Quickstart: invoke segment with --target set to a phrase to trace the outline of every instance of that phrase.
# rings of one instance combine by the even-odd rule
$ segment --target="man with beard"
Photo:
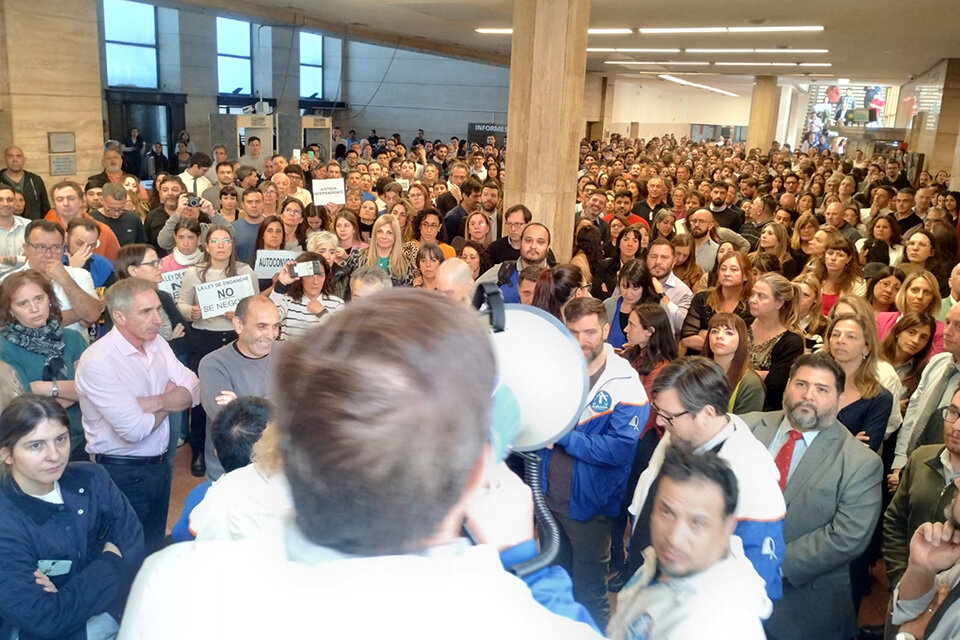
[[[534,222],[527,225],[523,230],[520,242],[520,257],[515,261],[506,261],[493,266],[477,279],[477,283],[494,282],[500,287],[505,303],[521,303],[518,287],[520,271],[529,266],[534,266],[546,268],[550,242],[550,232],[544,224]]]
[[[605,628],[609,615],[606,575],[611,555],[611,520],[620,513],[641,430],[646,423],[649,411],[646,393],[636,372],[627,360],[620,357],[606,341],[610,326],[604,306],[599,300],[588,297],[571,299],[563,308],[565,325],[581,348],[590,380],[589,403],[583,408],[576,427],[552,445],[540,451],[545,503],[554,514],[560,529],[560,548],[556,562],[571,574],[575,600],[586,607],[599,627]]]
[[[695,260],[704,272],[710,272],[716,262],[719,245],[711,236],[711,232],[716,226],[716,222],[711,212],[706,209],[699,209],[687,218],[687,224],[695,243]]]
[[[810,638],[825,640],[846,640],[858,634],[857,619],[851,595],[850,563],[860,556],[868,545],[881,509],[882,462],[877,455],[857,441],[846,427],[837,420],[840,396],[845,385],[845,373],[828,355],[806,354],[794,361],[783,398],[784,411],[745,414],[743,420],[773,456],[780,473],[780,482],[786,504],[784,535],[786,547],[781,568],[783,580],[783,597],[775,606],[767,626],[768,632],[779,640],[798,640]]]
[[[498,214],[498,209],[501,197],[501,190],[497,183],[490,181],[485,181],[481,189],[479,204],[480,211],[484,212],[490,222],[491,232],[491,237],[496,238],[501,235],[500,230],[502,226],[502,214]]]
[[[728,205],[728,185],[724,182],[716,182],[711,187],[711,191],[710,195],[711,201],[709,206],[715,220],[718,225],[724,228],[730,229],[736,232],[739,231],[743,223],[743,219],[739,213]]]

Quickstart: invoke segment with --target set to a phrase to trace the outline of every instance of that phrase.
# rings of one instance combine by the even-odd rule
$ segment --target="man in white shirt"
[[[4,277],[15,271],[33,269],[41,273],[51,281],[62,310],[62,325],[66,328],[75,329],[85,338],[88,334],[86,327],[92,325],[98,321],[105,305],[97,296],[91,274],[84,269],[63,265],[62,258],[65,241],[64,231],[57,223],[45,220],[34,220],[27,225],[24,232],[25,238],[23,249],[26,260],[22,267],[7,272]]]
[[[675,249],[669,240],[658,238],[651,242],[648,248],[647,262],[648,270],[655,280],[654,285],[661,297],[661,304],[666,306],[677,334],[679,333],[692,301],[693,295],[689,287],[672,272],[675,260]]]
[[[212,186],[211,182],[207,179],[205,175],[212,165],[212,160],[206,153],[198,152],[191,156],[190,163],[186,170],[179,175],[184,184],[189,192],[197,196],[201,196],[204,192]]]
[[[169,413],[186,410],[199,402],[199,382],[196,375],[178,361],[167,342],[158,335],[161,323],[161,304],[152,282],[137,278],[128,278],[120,281],[107,290],[106,297],[114,328],[85,351],[78,362],[75,381],[83,416],[83,426],[87,441],[86,449],[109,473],[118,487],[127,497],[143,525],[145,543],[148,553],[159,548],[165,535],[172,469],[166,461],[169,438]]]
[[[515,639],[530,637],[576,640],[599,637],[588,625],[555,615],[536,602],[526,584],[504,570],[497,552],[528,544],[535,550],[530,492],[511,474],[491,475],[490,440],[491,403],[496,367],[487,324],[471,309],[430,292],[409,289],[384,291],[369,299],[353,301],[295,348],[279,352],[274,422],[284,473],[294,500],[295,516],[249,540],[192,542],[170,546],[146,561],[132,589],[119,638],[158,639],[193,637],[287,638],[305,636],[367,640],[389,635],[400,638]],[[461,536],[464,524],[482,544],[472,545]],[[218,586],[211,590],[208,578],[215,573]],[[425,376],[435,384],[416,385]],[[239,602],[250,604],[237,616]]]
[[[0,182],[0,276],[10,272],[25,262],[24,247],[25,230],[30,221],[14,214],[16,203],[14,188]]]

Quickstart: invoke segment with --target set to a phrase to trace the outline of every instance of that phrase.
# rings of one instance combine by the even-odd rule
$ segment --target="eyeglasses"
[[[60,253],[63,248],[63,244],[53,244],[49,245],[38,243],[25,243],[36,251],[43,253]]]
[[[507,221],[506,226],[513,228],[521,227],[525,225],[526,223],[522,221],[518,222],[508,222]]]
[[[207,239],[210,244],[222,246],[228,246],[232,245],[232,240],[228,238],[223,238],[219,239]]]
[[[655,404],[651,402],[650,405],[656,414],[669,426],[673,426],[673,421],[678,418],[682,416],[690,414],[690,412],[686,411],[673,415],[668,414],[664,412]]]
[[[437,229],[440,227],[440,223],[434,223],[422,222],[420,226],[420,228],[425,229]]]
[[[158,268],[160,264],[160,260],[158,259],[153,259],[155,260],[141,262],[139,266],[148,266],[156,268]]]
[[[941,416],[945,423],[953,423],[957,421],[960,416],[960,409],[952,405],[947,405],[949,406],[941,407],[940,410]]]

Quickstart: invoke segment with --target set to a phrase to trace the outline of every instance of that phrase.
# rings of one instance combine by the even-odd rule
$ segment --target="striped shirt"
[[[337,311],[344,305],[344,301],[336,296],[322,294],[316,299],[324,305],[325,313],[315,314],[307,310],[310,300],[304,295],[299,301],[286,294],[272,292],[269,297],[276,305],[280,313],[281,319],[281,340],[296,338],[325,322],[329,314]]]

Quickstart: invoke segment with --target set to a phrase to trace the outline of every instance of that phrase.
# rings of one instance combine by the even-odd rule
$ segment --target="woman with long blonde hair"
[[[786,278],[791,279],[797,276],[801,269],[794,259],[790,251],[790,239],[786,228],[778,223],[772,222],[765,225],[761,230],[757,250],[749,255],[751,262],[756,254],[767,253],[774,255],[779,261],[781,269],[780,271]]]
[[[355,270],[361,266],[377,267],[389,273],[394,286],[411,286],[413,281],[413,267],[404,255],[402,248],[402,234],[399,223],[393,214],[384,214],[377,219],[372,228],[370,246],[351,253],[349,257],[343,262],[341,271],[338,275],[338,280],[349,282],[349,278]]]
[[[792,282],[798,286],[799,299],[797,308],[798,326],[803,334],[807,350],[812,352],[818,350],[823,341],[823,334],[826,329],[827,321],[823,313],[821,300],[822,288],[821,282],[813,273],[805,272],[794,278]]]
[[[799,287],[779,274],[769,273],[762,275],[753,285],[749,301],[750,314],[755,318],[748,331],[751,343],[750,356],[751,365],[766,385],[764,412],[782,409],[782,397],[785,390],[790,368],[795,360],[804,353],[804,341],[798,323],[797,309],[800,296]]]

